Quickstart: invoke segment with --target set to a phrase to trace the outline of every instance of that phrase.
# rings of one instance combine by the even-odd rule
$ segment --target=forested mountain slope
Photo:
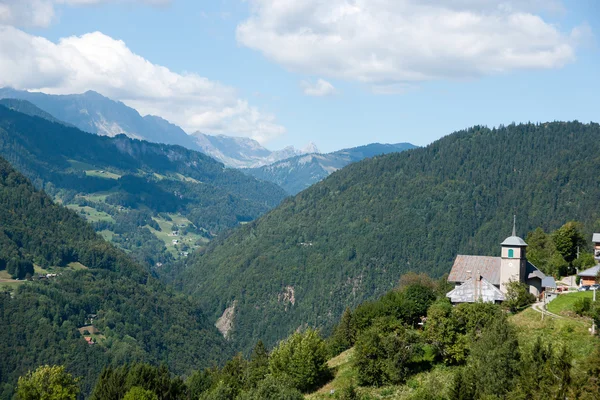
[[[289,193],[294,195],[325,178],[332,173],[351,163],[359,161],[369,157],[412,149],[417,147],[409,143],[387,144],[374,143],[366,145],[337,151],[325,154],[309,154],[286,159],[258,168],[243,169],[243,171],[259,179],[275,183],[281,187]]]
[[[37,187],[42,187],[51,195],[85,215],[105,236],[126,249],[133,251],[139,259],[151,265],[168,261],[222,230],[253,219],[275,206],[285,197],[285,191],[273,184],[259,181],[238,171],[225,168],[222,164],[203,154],[180,147],[135,140],[122,135],[113,138],[86,133],[74,128],[10,110],[0,105],[0,154],[33,181]],[[167,236],[173,231],[182,233],[176,237]]]
[[[52,95],[40,92],[29,92],[5,87],[0,89],[0,98],[8,98],[25,100],[31,103],[60,120],[73,125],[84,131],[101,135],[114,136],[120,134],[125,134],[130,137],[160,143],[180,145],[193,150],[199,151],[200,149],[191,137],[186,134],[180,127],[170,123],[159,117],[150,115],[142,117],[136,110],[122,103],[108,98],[94,91],[89,91],[80,94],[58,95]]]
[[[104,366],[121,364],[137,360],[156,364],[165,363],[180,374],[221,361],[230,355],[227,345],[194,302],[166,289],[121,251],[107,243],[82,219],[73,212],[53,203],[47,195],[35,189],[28,180],[0,157],[0,361],[0,398],[10,399],[18,377],[42,364],[64,364],[74,375],[82,377],[83,392],[87,394]],[[16,275],[22,270],[36,278],[42,273],[49,274],[50,278],[31,281],[9,281],[8,275]],[[97,343],[91,346],[77,329],[90,324],[99,331],[93,336]],[[8,283],[14,288],[12,293],[5,288]],[[35,262],[36,273],[31,271]]]
[[[572,219],[581,220],[589,231],[599,217],[600,179],[600,125],[574,122],[513,125],[496,129],[476,127],[449,135],[424,148],[377,157],[350,165],[294,197],[286,200],[276,209],[257,220],[212,243],[205,253],[188,260],[184,275],[185,289],[200,299],[204,309],[216,318],[228,307],[235,306],[233,330],[229,333],[239,346],[246,348],[259,337],[271,344],[304,324],[327,328],[338,318],[344,308],[381,295],[395,284],[400,275],[408,271],[422,271],[438,276],[448,272],[456,254],[498,255],[500,241],[510,234],[513,214],[518,215],[518,233],[522,235],[536,227],[553,229]]]

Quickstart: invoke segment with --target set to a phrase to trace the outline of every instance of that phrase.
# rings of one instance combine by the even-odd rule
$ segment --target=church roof
[[[503,246],[517,246],[522,247],[527,246],[527,243],[521,238],[517,236],[511,236],[507,238],[500,244]]]
[[[457,255],[448,278],[448,282],[464,282],[478,274],[494,285],[500,285],[500,274],[501,258],[499,257],[464,255]]]
[[[479,301],[488,302],[504,301],[506,296],[495,286],[484,278],[479,279],[470,279],[445,295],[450,299],[452,303],[471,303]]]
[[[455,260],[448,278],[448,282],[455,282],[459,283],[464,282],[474,277],[478,274],[483,278],[494,285],[500,285],[501,257],[476,256],[470,255],[458,255]],[[547,277],[536,267],[527,260],[526,267],[526,275],[527,279],[537,278],[541,280]]]

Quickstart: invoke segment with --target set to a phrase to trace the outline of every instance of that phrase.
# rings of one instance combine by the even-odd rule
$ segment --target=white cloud
[[[558,68],[575,59],[575,44],[580,27],[566,33],[542,17],[543,13],[560,13],[563,5],[557,0],[363,0],[250,0],[250,17],[237,26],[237,39],[240,44],[261,52],[268,58],[294,71],[367,83],[377,92],[390,92],[385,87],[397,88],[399,84],[440,79],[465,79],[521,69],[535,69]]]
[[[123,41],[117,40],[98,32],[64,38],[56,44],[41,37],[31,35],[13,27],[0,26],[0,86],[10,86],[20,89],[34,90],[57,94],[75,93],[94,90],[112,98],[120,100],[146,114],[159,115],[181,126],[188,132],[199,130],[208,133],[232,134],[249,137],[264,142],[285,132],[284,128],[276,123],[273,115],[265,114],[238,97],[235,89],[192,73],[178,74],[163,66],[157,65],[132,52]]]
[[[17,26],[38,27],[48,27],[55,18],[55,5],[63,4],[73,6],[91,5],[112,2],[135,2],[153,5],[162,5],[170,3],[172,0],[0,0],[0,24]]]
[[[301,82],[301,86],[303,89],[304,94],[311,96],[317,96],[319,97],[332,95],[336,93],[335,87],[329,82],[323,79],[318,79],[316,82],[304,81]]]

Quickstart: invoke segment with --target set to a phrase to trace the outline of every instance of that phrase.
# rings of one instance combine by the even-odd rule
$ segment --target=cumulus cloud
[[[153,5],[162,5],[170,3],[171,0],[0,0],[0,24],[17,26],[38,27],[47,27],[55,18],[55,5],[65,4],[74,6],[89,5],[112,2],[127,2],[131,3],[135,2]]]
[[[544,19],[541,14],[561,13],[562,7],[560,1],[550,0],[331,0],[325,2],[320,0],[249,0],[250,16],[237,26],[237,40],[242,45],[260,51],[268,58],[293,71],[368,83],[377,92],[387,92],[408,83],[440,79],[465,79],[523,69],[537,69],[558,68],[574,60],[576,40],[584,26],[566,32]]]
[[[181,126],[189,132],[199,130],[208,133],[232,134],[249,137],[264,142],[283,133],[285,129],[277,123],[272,115],[263,113],[238,96],[235,89],[193,73],[176,73],[163,66],[157,65],[132,52],[125,43],[98,32],[64,38],[57,43],[27,33],[13,27],[0,26],[0,87],[5,86],[56,94],[74,93],[95,90],[109,97],[117,99],[137,109],[143,114],[159,115]]]
[[[315,96],[319,97],[332,95],[336,93],[335,87],[329,82],[323,79],[318,79],[316,82],[304,81],[301,82],[301,86],[305,95],[311,96]]]

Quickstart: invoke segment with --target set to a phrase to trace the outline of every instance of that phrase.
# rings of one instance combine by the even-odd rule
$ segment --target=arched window
[[[508,257],[510,258],[514,258],[514,251],[513,249],[509,249],[508,252]]]

